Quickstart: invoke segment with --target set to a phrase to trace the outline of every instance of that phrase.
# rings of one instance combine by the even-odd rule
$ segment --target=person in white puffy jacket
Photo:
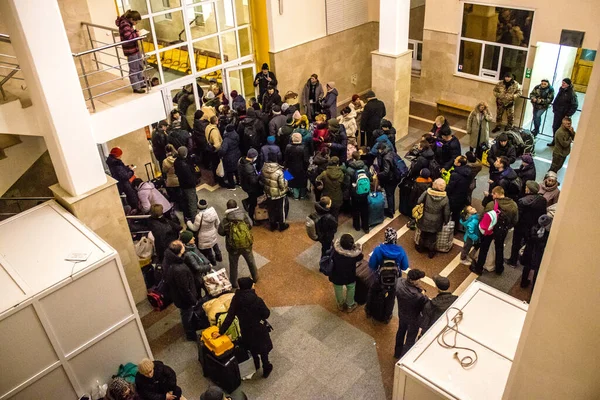
[[[208,207],[206,200],[202,199],[198,201],[198,212],[193,223],[190,221],[186,222],[189,229],[197,233],[196,245],[203,255],[205,255],[213,266],[216,266],[217,262],[222,262],[222,254],[217,242],[218,234],[217,229],[220,223],[220,220],[215,209],[212,207]]]
[[[350,141],[351,138],[356,140],[356,134],[358,129],[356,119],[356,112],[349,107],[345,107],[341,112],[341,115],[337,117],[339,123],[345,127],[347,137]]]

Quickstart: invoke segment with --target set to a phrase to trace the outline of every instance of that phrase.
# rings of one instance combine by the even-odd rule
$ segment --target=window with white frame
[[[464,4],[461,34],[459,40],[457,73],[475,76],[492,80],[498,80],[506,73],[512,73],[518,82],[522,82],[525,70],[534,15],[534,11],[468,3]]]

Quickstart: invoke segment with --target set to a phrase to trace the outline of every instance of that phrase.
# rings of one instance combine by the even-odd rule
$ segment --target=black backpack
[[[177,149],[180,147],[187,147],[189,134],[185,130],[179,129],[173,129],[169,132],[168,139],[168,143],[171,144]]]
[[[255,122],[253,119],[252,121],[244,123],[243,139],[242,139],[248,149],[253,148],[256,150],[260,150],[260,139],[256,130]]]
[[[395,290],[396,285],[399,274],[398,267],[395,261],[388,259],[384,259],[383,264],[378,271],[379,277],[379,281],[382,287],[387,291]]]
[[[432,180],[435,180],[441,177],[441,167],[437,160],[433,159],[432,159],[429,164],[429,168]]]

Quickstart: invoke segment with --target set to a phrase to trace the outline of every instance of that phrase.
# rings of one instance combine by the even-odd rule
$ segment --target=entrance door
[[[253,83],[256,72],[255,64],[246,64],[241,66],[226,68],[225,71],[225,81],[228,95],[233,90],[235,90],[244,97],[247,101],[252,97],[256,97],[256,92]]]
[[[585,49],[578,49],[574,66],[571,79],[576,92],[586,93],[592,70],[596,54],[597,51]]]

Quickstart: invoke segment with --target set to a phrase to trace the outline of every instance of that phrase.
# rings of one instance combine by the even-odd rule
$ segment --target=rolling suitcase
[[[356,271],[356,275],[355,300],[358,304],[362,305],[366,304],[369,290],[369,288],[373,286],[377,278],[375,273],[369,268],[368,264],[368,260],[364,259],[357,263]]]
[[[382,192],[377,192],[369,194],[368,198],[369,216],[369,227],[372,227],[381,223],[382,223],[385,218],[384,212],[385,206],[385,198]]]
[[[367,301],[365,308],[366,316],[387,324],[391,321],[394,306],[395,296],[395,291],[386,291],[381,285],[377,284],[369,289]]]
[[[412,212],[412,208],[410,206],[410,199],[412,191],[414,184],[414,180],[408,178],[404,178],[399,185],[399,209],[400,213],[406,216],[411,217]]]
[[[241,377],[237,359],[236,359],[234,346],[227,336],[223,335],[215,339],[212,338],[212,333],[219,330],[214,326],[203,330],[201,340],[198,341],[198,359],[203,369],[203,375],[211,380],[217,385],[227,392],[232,393],[241,383]]]

